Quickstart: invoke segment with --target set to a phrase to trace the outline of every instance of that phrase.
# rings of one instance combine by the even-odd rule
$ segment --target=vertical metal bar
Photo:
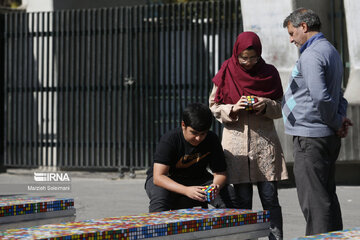
[[[150,121],[152,125],[150,127],[150,137],[151,145],[150,150],[151,155],[151,159],[153,155],[153,150],[155,149],[156,143],[158,140],[157,136],[159,131],[158,127],[158,123],[156,118],[158,111],[159,106],[156,101],[155,95],[158,91],[157,90],[158,88],[156,82],[158,78],[158,68],[155,68],[154,64],[155,62],[155,48],[158,49],[158,39],[156,39],[157,33],[157,25],[160,19],[159,13],[155,18],[155,12],[160,7],[152,5],[150,14],[151,20],[151,24],[149,36],[149,42],[151,42],[151,50],[149,54],[149,61],[151,64],[153,70],[154,68],[154,74],[152,74],[150,85],[152,86],[150,96],[151,94],[151,102],[150,106],[152,110],[150,113]]]
[[[91,92],[92,88],[91,81],[92,67],[91,69],[92,56],[91,52],[92,36],[92,27],[91,23],[92,17],[92,10],[84,10],[83,15],[83,22],[82,28],[84,32],[83,43],[82,41],[84,55],[83,72],[84,70],[83,81],[84,86],[83,91],[84,110],[83,112],[84,116],[83,137],[83,163],[86,167],[90,167],[90,161],[91,141],[92,143],[91,136],[90,120],[91,114],[90,116],[91,102]]]
[[[47,167],[47,161],[46,156],[44,159],[44,152],[45,154],[44,148],[45,144],[44,143],[44,134],[45,128],[44,124],[45,120],[44,115],[45,107],[44,105],[46,104],[45,99],[45,86],[44,88],[45,80],[45,38],[44,34],[45,30],[45,12],[41,12],[41,24],[40,37],[41,35],[40,42],[40,56],[39,54],[40,62],[40,87],[39,91],[40,97],[40,107],[39,105],[40,111],[40,132],[39,136],[40,144],[40,151],[41,165]]]
[[[101,130],[100,134],[101,138],[100,138],[102,149],[99,161],[97,166],[104,167],[107,162],[107,139],[106,122],[108,109],[107,100],[107,81],[108,81],[106,72],[107,68],[107,51],[108,47],[107,42],[107,19],[106,17],[107,13],[106,9],[100,9],[101,17],[101,35],[102,45],[101,43],[102,48],[101,50],[102,54],[101,59],[102,59],[101,70],[101,76],[99,84],[101,87],[101,104],[99,109],[101,125]]]
[[[80,167],[78,161],[79,153],[78,155],[79,128],[78,124],[79,114],[79,110],[78,112],[79,107],[78,98],[79,92],[78,88],[79,84],[78,71],[79,67],[78,63],[79,57],[77,42],[78,37],[77,33],[78,17],[77,19],[78,14],[78,10],[71,10],[70,21],[72,22],[70,35],[71,53],[70,69],[71,75],[71,83],[70,81],[71,89],[70,93],[71,95],[71,110],[69,113],[70,124],[71,128],[69,129],[72,137],[71,152],[72,159],[71,164],[72,167]]]
[[[171,128],[175,128],[176,127],[178,111],[177,104],[178,106],[176,86],[177,86],[177,70],[176,72],[177,64],[176,60],[177,58],[177,42],[176,33],[177,35],[176,28],[176,23],[177,19],[176,12],[177,14],[176,8],[176,4],[172,4],[172,14],[171,12],[172,18],[172,31],[171,29],[172,37],[172,52],[170,56],[171,56],[172,61],[171,61],[173,66],[172,69],[173,71],[171,80],[172,84],[172,87],[171,96],[173,99],[171,108],[173,112],[173,114],[171,114],[172,118],[172,123]]]
[[[234,34],[233,39],[233,43],[235,42],[238,34],[240,34],[239,23],[239,19],[241,15],[241,11],[240,13],[238,12],[239,6],[240,1],[234,1],[235,5],[234,10],[234,19],[233,17],[234,25],[234,31],[233,29]]]
[[[76,111],[76,102],[75,98],[76,92],[76,83],[74,67],[75,65],[75,41],[74,43],[75,37],[74,38],[75,30],[75,17],[74,10],[70,10],[68,17],[68,24],[69,28],[68,31],[68,36],[69,52],[68,57],[69,55],[68,68],[69,73],[68,84],[69,88],[68,111],[69,109],[67,118],[68,122],[68,128],[67,130],[69,138],[69,158],[70,166],[72,167],[76,166],[75,156],[76,152],[76,131],[75,133],[76,124],[74,116]]]
[[[124,102],[123,100],[124,107],[124,111],[125,115],[123,120],[123,130],[124,128],[123,135],[123,145],[124,149],[123,154],[123,160],[125,164],[126,165],[128,161],[127,157],[128,145],[128,133],[127,129],[128,125],[128,114],[127,114],[129,109],[128,96],[128,92],[129,86],[124,86]],[[129,56],[131,51],[128,49],[130,48],[129,43],[129,27],[129,16],[130,18],[129,10],[127,7],[125,10],[125,32],[124,32],[126,39],[126,43],[124,43],[127,47],[126,52],[124,52],[125,55],[124,60],[125,60],[127,64],[126,68],[124,65],[124,78],[130,79],[129,78],[129,62],[130,58]]]
[[[172,36],[173,31],[172,26],[173,17],[171,5],[169,4],[167,8],[167,16],[168,20],[166,21],[167,23],[167,40],[168,46],[166,54],[167,61],[169,65],[167,69],[168,69],[167,80],[167,96],[166,98],[168,99],[167,106],[167,112],[166,110],[167,118],[167,122],[168,122],[166,131],[167,131],[172,128],[173,117],[175,109],[172,109],[172,103],[174,100],[174,95],[172,95],[173,83],[172,73],[173,71],[173,57],[174,53],[173,48],[173,44],[174,42]]]
[[[199,69],[199,89],[201,96],[200,102],[207,104],[207,94],[206,88],[207,90],[208,79],[205,79],[204,75],[204,64],[206,61],[205,49],[204,40],[204,26],[205,22],[204,7],[204,2],[199,3],[200,6],[199,13],[200,22],[199,20],[200,27],[199,34],[199,39],[200,47],[199,51],[200,51],[199,55],[200,55],[198,63],[200,64]]]
[[[29,46],[27,54],[28,54],[29,68],[29,74],[28,72],[29,80],[29,84],[30,92],[29,97],[31,100],[29,109],[30,113],[30,120],[31,118],[30,125],[30,147],[31,147],[30,151],[31,165],[36,166],[36,155],[37,151],[36,144],[37,139],[35,138],[36,134],[37,126],[38,123],[37,118],[37,112],[35,111],[37,102],[36,96],[34,91],[37,79],[33,76],[35,76],[35,68],[34,63],[35,65],[34,56],[34,40],[35,28],[34,30],[35,14],[33,13],[28,13],[29,19],[29,28],[30,33],[29,40]]]
[[[133,98],[134,88],[133,83],[128,85],[128,93],[129,93],[128,97],[129,103],[127,111],[129,117],[130,116],[132,118],[128,119],[128,122],[127,126],[129,130],[129,136],[128,134],[129,142],[129,148],[128,146],[129,154],[129,165],[130,169],[132,169],[134,165],[134,127],[133,125],[135,116],[133,111],[134,107],[134,96]],[[129,43],[128,52],[128,75],[132,83],[134,80],[134,66],[133,62],[134,58],[134,45],[135,47],[133,36],[133,9],[132,7],[128,7],[128,14],[129,12],[128,19],[129,19],[128,26],[128,45]]]
[[[193,21],[194,21],[193,10],[194,12],[194,3],[190,3],[190,7],[189,12],[190,10],[189,19],[189,35],[190,33],[189,39],[190,43],[189,44],[190,47],[189,47],[188,51],[190,51],[188,57],[189,55],[189,62],[188,60],[189,66],[189,74],[190,72],[189,81],[190,81],[189,85],[188,98],[190,102],[190,103],[194,101],[193,96],[195,95],[193,89],[196,93],[196,90],[194,84],[194,70],[195,70],[193,66],[194,62],[193,63],[194,58],[193,47],[193,40],[194,40],[193,36],[194,32],[193,25],[195,25]]]
[[[56,24],[58,31],[57,59],[58,69],[58,93],[57,110],[58,114],[57,119],[58,123],[57,124],[57,151],[58,149],[57,158],[60,166],[66,166],[66,162],[65,145],[66,141],[64,133],[64,123],[65,117],[64,119],[65,114],[64,113],[65,85],[64,78],[65,80],[64,71],[64,43],[65,38],[64,34],[65,20],[65,12],[57,12]]]
[[[70,81],[71,76],[69,67],[70,67],[71,58],[71,54],[70,35],[70,29],[71,25],[70,16],[70,12],[66,10],[64,18],[64,58],[66,62],[64,62],[64,106],[63,104],[64,122],[63,126],[65,145],[65,166],[69,168],[72,164],[71,157],[71,149],[72,143],[70,133],[70,127],[71,129],[69,116],[71,111],[71,102],[70,104],[71,96],[71,85]]]
[[[167,128],[164,130],[167,131],[171,128],[172,118],[173,113],[171,107],[171,102],[173,101],[172,90],[172,77],[171,75],[173,66],[172,57],[172,43],[173,43],[171,35],[172,31],[171,26],[172,19],[171,6],[172,5],[168,4],[166,9],[167,13],[166,29],[167,33],[165,36],[167,40],[166,41],[167,45],[168,44],[167,48],[165,52],[165,58],[167,63],[168,63],[166,79],[167,79],[166,83],[166,87],[167,91],[166,96],[167,101],[165,110],[166,109],[165,113],[167,125]]]
[[[182,92],[183,86],[182,81],[183,73],[182,69],[183,63],[182,64],[183,59],[182,57],[183,49],[183,45],[184,41],[182,39],[184,26],[182,26],[182,22],[183,10],[185,13],[186,8],[183,8],[184,4],[178,4],[178,43],[179,47],[177,48],[178,50],[177,61],[178,69],[179,69],[176,75],[178,76],[177,87],[178,93],[178,97],[179,101],[178,102],[179,114],[177,118],[178,120],[177,125],[180,126],[180,124],[182,116],[181,114],[183,109],[183,96]]]
[[[94,108],[94,116],[95,122],[94,126],[95,136],[95,145],[96,147],[94,163],[93,167],[99,166],[99,162],[101,158],[101,116],[100,111],[101,113],[101,69],[102,61],[101,56],[102,58],[101,51],[102,47],[101,38],[101,9],[95,10],[96,18],[96,30],[95,51],[96,56],[95,58],[96,64],[95,66],[96,70],[94,82],[95,82],[95,90],[94,97],[95,95],[94,103],[95,101]]]
[[[211,4],[211,18],[212,16],[211,31],[212,38],[211,41],[211,50],[212,54],[211,59],[211,63],[212,75],[210,76],[214,77],[216,74],[218,70],[216,66],[216,49],[215,45],[217,36],[216,26],[217,26],[217,13],[216,9],[218,4],[217,4],[213,2]],[[219,125],[217,121],[216,120],[214,125],[213,123],[213,129],[217,134],[218,132]]]
[[[232,17],[231,4],[231,0],[226,0],[225,3],[226,7],[225,8],[225,13],[224,13],[227,19],[226,24],[226,29],[225,27],[226,32],[225,36],[227,40],[226,43],[226,49],[227,49],[225,57],[226,59],[230,57],[231,55],[229,57],[229,53],[232,53],[231,49],[232,35],[231,28],[232,30],[232,23],[231,19]]]
[[[36,118],[40,124],[39,123],[38,129],[36,129],[35,137],[36,145],[35,143],[36,149],[36,157],[37,165],[41,165],[41,145],[39,140],[40,136],[39,132],[41,132],[41,118],[40,114],[41,108],[39,103],[41,102],[40,97],[40,88],[39,69],[40,65],[39,61],[40,35],[39,37],[40,27],[40,13],[35,13],[36,19],[36,30],[35,34],[36,42],[36,47],[35,60],[36,64],[34,74],[34,79],[36,82],[35,92],[36,100]]]
[[[160,124],[161,128],[161,136],[166,130],[166,97],[165,99],[166,93],[166,70],[168,66],[167,67],[165,56],[166,58],[166,40],[165,36],[166,28],[166,21],[167,23],[166,16],[166,8],[163,4],[161,7],[162,11],[162,19],[161,38],[162,48],[160,52],[161,56],[160,55],[161,60],[160,64],[161,84],[161,88],[162,90],[160,99],[161,103],[161,107],[160,112],[161,116],[161,120]]]
[[[150,159],[149,159],[151,148],[150,130],[152,127],[152,120],[150,115],[149,92],[152,88],[151,81],[152,83],[153,74],[150,75],[148,69],[150,57],[149,51],[144,51],[143,56],[141,59],[141,76],[143,85],[144,93],[144,106],[143,110],[144,116],[142,120],[144,132],[143,137],[144,142],[143,147],[144,147],[143,152],[142,158],[144,159],[144,163],[143,167],[148,168],[150,164]],[[150,8],[147,6],[143,6],[141,11],[140,18],[140,24],[141,22],[140,28],[143,29],[144,35],[140,36],[143,41],[143,49],[150,49],[150,37],[149,39],[150,31],[149,32],[150,27],[149,25],[150,19],[154,22],[154,17],[150,13]],[[142,19],[146,19],[144,26]]]
[[[125,165],[124,164],[125,159],[121,157],[124,156],[124,151],[125,153],[124,147],[125,145],[123,139],[124,141],[123,132],[124,132],[123,125],[124,115],[126,115],[127,114],[123,112],[124,100],[124,88],[123,90],[124,77],[125,47],[125,26],[125,18],[126,20],[125,11],[126,10],[123,6],[120,10],[118,15],[120,24],[119,43],[119,50],[120,54],[118,56],[118,65],[119,70],[118,74],[119,94],[120,103],[118,105],[118,109],[119,117],[118,115],[119,123],[118,122],[119,130],[118,134],[119,144],[119,156],[118,154],[119,161],[119,165],[117,165],[121,167]]]
[[[118,85],[119,87],[119,78],[120,80],[118,68],[119,61],[119,37],[120,33],[119,30],[121,26],[119,19],[119,8],[116,8],[114,12],[114,24],[113,26],[114,30],[113,43],[114,48],[113,53],[113,85],[114,91],[112,103],[113,103],[114,107],[113,106],[114,111],[113,115],[114,119],[113,122],[114,126],[113,130],[113,136],[112,141],[114,145],[113,150],[113,155],[114,165],[115,167],[119,167],[119,154],[118,154],[120,150],[118,152],[119,145],[118,140],[119,142],[118,125],[119,127],[118,121],[120,121],[119,116],[118,105],[120,105],[119,102],[121,102],[120,97],[119,90]]]
[[[55,124],[57,121],[57,115],[56,113],[58,109],[56,106],[57,105],[56,103],[58,95],[58,84],[56,80],[55,71],[56,67],[55,62],[57,51],[58,37],[57,33],[58,29],[55,27],[57,27],[55,23],[55,18],[57,14],[56,12],[52,12],[51,17],[52,29],[52,62],[51,69],[52,67],[51,77],[52,81],[51,82],[52,89],[51,104],[52,102],[51,108],[52,110],[50,118],[52,120],[51,124],[50,131],[52,135],[52,140],[50,158],[56,160],[56,167],[60,167],[58,161],[60,160],[56,158],[54,153],[58,152],[57,151],[56,146],[57,141],[56,136],[57,136],[57,132],[55,132]]]
[[[206,3],[205,4],[205,13],[206,17],[204,17],[205,21],[206,21],[205,26],[206,44],[207,44],[206,49],[205,60],[204,64],[205,68],[205,73],[206,85],[205,90],[206,88],[206,99],[208,100],[208,98],[210,95],[212,79],[212,76],[210,76],[210,68],[211,70],[210,63],[210,28],[209,30],[210,22],[210,3],[208,2]],[[207,100],[206,104],[208,103],[208,101]]]
[[[72,18],[74,23],[72,37],[72,41],[74,52],[73,63],[72,67],[73,77],[74,91],[72,92],[73,96],[73,111],[72,115],[73,123],[73,137],[74,141],[73,148],[73,155],[74,157],[73,162],[74,166],[79,167],[83,167],[81,160],[81,147],[82,143],[81,138],[81,129],[82,123],[81,119],[82,117],[81,112],[82,107],[80,97],[80,91],[81,83],[80,72],[81,74],[80,65],[82,61],[80,49],[81,49],[81,36],[80,32],[81,20],[81,14],[80,10],[73,10],[72,13],[73,14]]]
[[[22,79],[24,80],[25,96],[26,100],[23,105],[25,107],[26,119],[24,126],[25,150],[25,154],[24,154],[27,165],[32,165],[31,146],[31,137],[30,132],[32,121],[30,109],[32,108],[30,106],[32,101],[31,81],[30,83],[31,76],[29,73],[29,45],[30,41],[29,34],[29,21],[28,23],[29,14],[25,13],[24,14],[23,30],[24,34],[24,44],[23,55],[24,67]]]
[[[173,86],[172,90],[173,102],[172,108],[174,112],[173,115],[172,113],[173,119],[172,128],[178,127],[179,105],[178,90],[177,92],[178,86],[178,56],[179,47],[178,44],[178,33],[177,28],[178,18],[177,13],[178,13],[177,9],[179,4],[173,4],[172,6],[173,26],[172,24],[173,45],[173,54],[172,58],[173,64],[173,79],[172,77]]]
[[[140,23],[139,18],[139,10],[140,10],[139,6],[135,6],[132,10],[133,10],[133,25],[134,37],[133,41],[134,45],[133,64],[133,74],[135,79],[134,90],[134,105],[133,110],[135,119],[133,129],[134,127],[134,133],[133,137],[134,141],[134,150],[133,148],[134,156],[134,168],[140,167],[140,161],[139,157],[141,149],[139,145],[140,143],[140,130],[139,132],[140,126],[140,114],[142,113],[141,108],[141,100],[142,94],[140,94],[141,85],[142,85],[139,72],[140,58],[141,58],[140,53],[142,55],[139,50],[141,47],[139,46],[141,41],[140,34],[141,31],[139,27]]]
[[[46,35],[44,31],[44,41],[46,41],[46,54],[45,63],[46,65],[44,69],[46,73],[45,79],[46,83],[45,102],[45,133],[45,137],[44,141],[45,145],[45,154],[46,164],[49,166],[54,166],[51,158],[49,158],[49,152],[51,141],[51,136],[49,132],[50,116],[49,112],[50,104],[50,99],[51,91],[52,91],[50,87],[50,12],[46,12],[45,15],[46,29],[44,25],[44,27],[46,30]]]
[[[107,63],[108,61],[107,68],[107,83],[108,95],[107,93],[108,102],[107,107],[108,111],[106,124],[107,128],[107,135],[106,139],[107,143],[107,166],[112,167],[114,166],[113,162],[112,151],[114,145],[112,140],[113,138],[113,133],[112,129],[114,129],[113,118],[113,92],[113,71],[112,73],[113,67],[113,47],[114,49],[113,42],[113,33],[114,13],[113,15],[114,9],[107,9],[108,34],[107,39],[108,44],[107,57]]]
[[[79,15],[79,10],[71,10],[72,15],[71,18],[73,23],[71,36],[72,54],[73,54],[71,67],[72,77],[73,80],[70,82],[74,85],[72,87],[73,91],[71,92],[72,96],[72,104],[73,108],[70,114],[72,122],[71,124],[73,128],[72,135],[73,133],[73,137],[72,156],[73,156],[72,167],[83,167],[79,161],[80,157],[80,126],[82,123],[78,120],[82,118],[81,117],[80,102],[79,103],[80,97],[80,76],[79,78],[80,70],[80,55],[79,48],[80,50],[79,42],[80,38],[79,31],[80,20]]]
[[[89,95],[90,104],[89,105],[89,133],[90,139],[89,150],[90,156],[89,155],[90,162],[89,164],[92,168],[95,164],[97,152],[97,148],[98,148],[96,136],[97,136],[96,109],[96,97],[97,90],[96,81],[97,75],[96,77],[97,71],[97,50],[96,46],[97,42],[97,9],[91,9],[91,17],[90,21],[91,25],[91,36],[89,41],[91,45],[90,50],[91,55],[90,60],[91,75],[89,80],[90,84]]]
[[[60,15],[59,27],[60,31],[59,34],[61,38],[60,42],[59,51],[59,85],[61,86],[60,90],[60,94],[61,98],[58,106],[60,116],[58,118],[60,122],[58,131],[60,136],[61,142],[60,146],[61,152],[59,160],[63,163],[60,165],[67,167],[69,166],[68,161],[68,140],[66,132],[67,126],[66,115],[67,117],[67,103],[66,99],[68,98],[67,93],[67,86],[68,72],[66,66],[68,59],[66,53],[66,49],[68,48],[67,43],[67,27],[66,14],[64,10]]]
[[[201,47],[201,45],[199,39],[199,20],[200,22],[199,15],[199,3],[198,2],[194,3],[194,34],[194,48],[192,52],[193,52],[194,56],[193,60],[195,60],[196,67],[195,68],[192,64],[193,71],[195,78],[194,77],[193,82],[195,89],[195,91],[192,99],[196,102],[201,102],[201,96],[199,87],[201,83],[201,79],[199,78],[199,74],[201,66],[201,62],[199,60],[199,55]]]
[[[187,22],[188,16],[188,3],[185,3],[184,6],[184,20],[183,24],[184,32],[184,46],[183,50],[184,54],[184,78],[183,76],[184,81],[183,83],[184,89],[183,94],[184,92],[184,97],[185,107],[188,103],[188,90],[189,86],[188,84],[189,80],[188,67],[189,60],[188,62],[188,25],[187,27],[188,21]]]
[[[14,142],[13,141],[14,146],[13,151],[14,149],[14,153],[16,165],[20,165],[21,163],[19,159],[19,151],[18,147],[19,145],[18,140],[19,136],[18,131],[19,128],[18,123],[19,119],[18,112],[19,112],[18,108],[18,104],[15,102],[19,101],[18,86],[19,85],[18,78],[18,68],[17,70],[18,62],[18,42],[17,33],[19,24],[18,23],[18,14],[16,13],[14,14],[13,31],[13,37],[12,41],[14,42],[14,61],[10,63],[12,64],[12,69],[10,70],[14,73],[13,76],[13,81],[14,83],[12,92],[13,100],[12,98],[13,112],[13,118],[11,122],[15,123],[15,127],[13,127],[13,134],[10,136],[13,136]]]
[[[222,2],[220,1],[218,2],[217,15],[217,22],[218,38],[218,47],[219,45],[218,52],[219,50],[218,58],[218,62],[219,64],[222,63],[222,54],[223,54],[225,50],[223,45],[222,42],[222,35],[221,16],[221,12]]]
[[[160,65],[156,67],[157,73],[155,77],[155,89],[154,101],[156,98],[155,105],[155,113],[154,118],[157,123],[155,134],[155,138],[154,145],[155,146],[161,135],[161,115],[160,117],[161,111],[160,86],[161,80],[160,82],[161,74],[160,69]],[[156,25],[153,37],[154,41],[156,41],[155,45],[157,45],[157,46],[153,48],[153,56],[154,62],[159,62],[161,57],[160,54],[160,43],[161,39],[160,36],[161,32],[160,27],[161,21],[164,21],[164,18],[160,16],[162,16],[162,8],[159,4],[156,8],[157,12],[158,20],[156,23]],[[157,51],[155,54],[155,49],[157,49]]]
[[[9,126],[10,121],[8,120],[9,112],[9,103],[8,84],[8,80],[10,75],[8,70],[10,61],[10,56],[9,52],[11,42],[8,40],[10,39],[9,32],[11,31],[11,27],[9,30],[9,26],[11,21],[9,14],[6,13],[2,16],[0,16],[3,21],[4,25],[4,80],[3,78],[4,84],[3,92],[4,96],[4,113],[3,117],[4,125],[3,140],[3,145],[2,145],[4,153],[4,166],[9,165],[13,162],[9,159],[8,150],[8,140],[9,142],[8,133]]]
[[[5,52],[5,57],[4,78],[4,82],[5,112],[4,110],[5,115],[4,122],[5,126],[4,133],[5,138],[4,139],[4,146],[5,164],[9,166],[13,165],[14,161],[12,153],[11,153],[13,148],[11,144],[11,138],[10,138],[12,131],[11,127],[12,121],[12,108],[10,98],[12,95],[10,91],[11,85],[9,80],[12,74],[11,67],[11,63],[12,57],[11,53],[12,41],[11,42],[13,28],[12,25],[13,20],[12,17],[14,15],[5,14],[4,19],[5,17],[5,23],[4,32],[5,42],[4,46]]]
[[[18,68],[17,74],[19,85],[18,84],[19,94],[18,102],[19,106],[19,117],[18,122],[19,120],[18,128],[19,126],[18,138],[20,161],[21,165],[28,165],[29,163],[25,157],[26,155],[26,151],[24,141],[24,137],[26,137],[25,118],[26,118],[25,99],[25,84],[26,80],[24,78],[24,55],[23,57],[24,51],[24,41],[25,43],[24,34],[24,13],[18,13],[19,20],[18,24],[18,35],[17,33],[18,41],[18,62],[17,60]]]
[[[79,69],[75,70],[78,72],[78,80],[79,84],[78,89],[79,94],[78,97],[79,111],[78,126],[79,130],[78,139],[78,158],[77,160],[79,165],[83,167],[88,167],[85,160],[85,150],[86,142],[85,131],[85,126],[86,116],[85,118],[87,102],[86,101],[86,88],[88,87],[86,84],[86,77],[85,64],[87,59],[86,50],[86,24],[85,26],[86,18],[86,10],[77,11],[78,19],[78,28],[77,32],[78,44],[78,65]]]
[[[87,47],[86,49],[88,58],[86,62],[86,72],[88,73],[86,77],[86,83],[88,87],[86,93],[86,101],[88,104],[86,108],[85,108],[87,113],[86,118],[85,127],[86,125],[86,137],[87,141],[86,150],[86,156],[85,158],[87,162],[87,166],[93,166],[94,158],[95,147],[94,140],[94,134],[95,129],[93,128],[94,120],[92,113],[93,113],[93,108],[94,104],[93,99],[94,84],[93,80],[94,80],[95,63],[94,57],[95,53],[94,49],[95,27],[94,28],[95,16],[95,11],[92,9],[87,11],[87,31],[88,33],[86,41],[87,41]]]
[[[139,66],[138,71],[134,71],[139,74],[137,75],[138,81],[138,89],[139,87],[138,94],[139,94],[138,99],[139,99],[138,104],[139,105],[138,110],[139,131],[138,136],[138,149],[136,149],[136,153],[138,153],[138,158],[139,158],[137,167],[143,168],[145,165],[145,158],[147,150],[146,143],[147,139],[146,138],[146,122],[148,121],[148,117],[145,106],[147,101],[146,100],[146,96],[145,92],[146,86],[144,78],[144,63],[146,56],[146,51],[141,51],[141,49],[145,49],[145,44],[144,40],[147,33],[143,23],[144,19],[145,19],[144,14],[144,7],[139,5],[137,21],[138,31],[139,32],[138,37],[138,49],[139,49],[137,57]]]

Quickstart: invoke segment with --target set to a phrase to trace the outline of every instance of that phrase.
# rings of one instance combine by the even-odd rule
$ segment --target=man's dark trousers
[[[342,230],[343,226],[342,221],[340,205],[336,194],[335,173],[335,164],[338,157],[341,145],[341,139],[335,135],[315,138],[296,136],[293,137],[294,151],[294,173],[299,202],[306,221],[306,235],[312,235],[331,231]]]

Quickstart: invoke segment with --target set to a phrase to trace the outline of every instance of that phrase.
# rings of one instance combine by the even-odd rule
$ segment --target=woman
[[[224,62],[220,70],[213,79],[214,86],[209,100],[211,109],[216,119],[224,125],[222,140],[227,166],[228,182],[234,185],[238,208],[252,209],[253,183],[257,186],[263,208],[270,211],[270,232],[269,239],[282,239],[282,214],[278,199],[277,186],[277,181],[287,179],[287,172],[282,149],[272,120],[281,117],[281,101],[283,93],[280,77],[278,72],[274,66],[265,63],[261,56],[262,46],[259,38],[254,32],[243,32],[238,37],[234,46],[232,56]],[[257,102],[253,104],[251,111],[247,110],[247,96],[254,96]]]

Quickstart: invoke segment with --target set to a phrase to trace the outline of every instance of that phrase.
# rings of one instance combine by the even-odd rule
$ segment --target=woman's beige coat
[[[267,103],[265,114],[257,115],[252,112],[241,110],[236,120],[232,119],[229,115],[233,106],[232,104],[218,104],[214,102],[215,95],[217,88],[215,84],[209,99],[210,108],[217,120],[221,122],[224,126],[222,138],[222,145],[224,149],[225,157],[227,163],[228,183],[236,184],[241,183],[267,181],[274,181],[283,180],[288,178],[283,152],[276,132],[273,120],[282,116],[281,109],[281,102],[272,100]]]

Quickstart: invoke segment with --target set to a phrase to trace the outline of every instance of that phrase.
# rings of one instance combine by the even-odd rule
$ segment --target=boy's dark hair
[[[192,127],[193,129],[199,132],[209,130],[212,124],[213,117],[211,112],[208,106],[205,105],[200,103],[192,103],[187,106],[184,110],[182,114],[182,119],[186,127],[187,126]]]

